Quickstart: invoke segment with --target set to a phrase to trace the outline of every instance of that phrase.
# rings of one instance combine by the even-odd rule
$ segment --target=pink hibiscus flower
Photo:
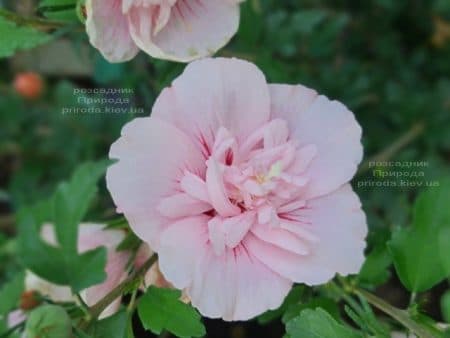
[[[91,43],[96,48],[111,62],[122,62],[132,59],[140,49],[152,56],[158,58],[186,62],[212,54],[225,45],[237,31],[239,23],[239,3],[243,0],[86,0],[86,12],[87,16],[86,27]]]
[[[110,156],[119,160],[107,171],[107,185],[120,213],[124,213],[134,231],[158,253],[160,268],[166,279],[177,288],[184,289],[194,305],[205,316],[230,320],[245,320],[280,305],[294,282],[315,285],[327,282],[337,273],[344,275],[358,272],[364,260],[365,237],[367,232],[366,220],[358,198],[348,183],[362,158],[361,129],[351,112],[341,103],[330,100],[303,86],[268,85],[261,71],[252,64],[242,60],[217,58],[197,61],[187,66],[183,74],[164,90],[155,103],[151,117],[135,119],[123,128],[121,137],[111,147]]]

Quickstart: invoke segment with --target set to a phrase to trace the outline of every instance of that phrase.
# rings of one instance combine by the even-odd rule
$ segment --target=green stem
[[[78,293],[76,293],[75,296],[80,305],[81,308],[87,319],[89,320],[91,316],[89,309],[89,307],[82,298],[80,294]]]
[[[125,280],[98,302],[90,308],[91,319],[96,319],[106,308],[120,296],[124,293],[140,279],[143,278],[142,277],[154,263],[157,259],[157,255],[154,254],[137,270],[132,274]]]
[[[1,334],[0,333],[0,338],[5,338],[9,337],[12,334],[17,330],[25,326],[26,321],[22,321],[22,322],[12,327],[5,332]]]
[[[410,296],[409,304],[408,307],[411,307],[415,302],[417,298],[417,294],[416,292],[412,292]]]
[[[135,289],[132,294],[131,297],[131,299],[128,305],[127,310],[128,313],[132,314],[134,310],[137,296],[138,290],[139,289]]]
[[[39,11],[43,13],[46,12],[55,12],[67,10],[74,9],[76,8],[76,4],[74,2],[74,4],[55,6],[43,6],[39,8]]]
[[[36,18],[31,18],[23,17],[13,12],[8,11],[0,8],[0,15],[10,21],[14,22],[18,25],[26,25],[31,26],[39,30],[47,31],[53,29],[60,28],[66,25],[65,23],[56,21],[47,20]]]
[[[359,288],[353,288],[353,293],[361,296],[365,298],[370,304],[378,309],[396,320],[416,335],[421,338],[432,338],[435,336],[425,328],[410,318],[408,312],[404,310],[399,309],[391,305],[380,298],[369,292]]]
[[[349,294],[354,294],[364,298],[373,306],[399,322],[411,332],[421,338],[434,338],[434,334],[425,327],[417,323],[410,317],[408,312],[397,308],[386,302],[382,299],[373,294],[354,285],[349,283],[346,279],[338,276],[338,279],[341,285],[333,282],[330,284],[338,294],[342,298],[348,302]]]

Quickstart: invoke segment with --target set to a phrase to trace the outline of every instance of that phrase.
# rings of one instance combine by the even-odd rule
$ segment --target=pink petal
[[[237,247],[233,250],[227,250],[222,256],[216,256],[208,242],[208,235],[207,222],[209,218],[205,216],[187,218],[171,225],[163,234],[159,254],[159,266],[166,279],[178,288],[185,289],[193,304],[203,315],[213,318],[223,318],[227,320],[247,320],[267,310],[279,307],[291,286],[291,282],[268,269],[253,257],[249,256],[244,247]]]
[[[264,148],[271,148],[286,143],[289,135],[289,129],[286,121],[279,119],[275,119],[271,121],[268,127],[264,132]]]
[[[309,144],[311,145],[306,145],[302,147],[296,151],[295,159],[294,164],[293,162],[289,168],[290,173],[291,172],[298,173],[304,173],[307,168],[308,168],[312,161],[317,155],[318,149],[317,151],[317,146],[313,144]]]
[[[8,328],[11,328],[19,324],[25,320],[26,318],[26,314],[21,310],[16,310],[11,312],[10,312],[7,317],[7,322]]]
[[[274,228],[267,225],[257,224],[251,230],[254,235],[258,238],[268,243],[270,243],[283,249],[294,253],[300,255],[306,255],[311,252],[306,241],[301,239],[301,238],[290,232],[281,228]]]
[[[86,27],[89,37],[90,43],[99,50],[108,61],[113,62],[120,62],[127,61],[135,57],[139,50],[131,38],[128,26],[127,18],[122,13],[122,0],[86,0],[86,7],[87,14]]]
[[[298,124],[298,116],[305,113],[309,108],[318,95],[316,91],[301,85],[270,84],[269,86],[271,98],[271,117],[286,120],[291,128]]]
[[[209,196],[210,201],[214,208],[220,215],[224,217],[233,216],[240,214],[240,208],[232,204],[229,199],[226,193],[223,179],[223,175],[220,169],[218,162],[215,159],[211,158],[208,161],[207,166],[208,166],[206,174],[206,184]]]
[[[320,252],[317,256],[318,261],[317,264],[328,266],[335,269],[337,273],[344,275],[356,273],[359,271],[364,259],[365,239],[368,231],[365,214],[361,208],[361,204],[359,198],[353,191],[350,185],[346,184],[337,190],[325,196],[308,201],[307,206],[300,214],[303,218],[310,220],[313,233],[320,239]]]
[[[199,148],[203,150],[205,157],[210,155],[215,139],[215,134],[221,126],[225,128],[241,142],[253,131],[268,121],[270,113],[270,100],[268,88],[264,76],[258,68],[249,62],[233,59],[219,58],[215,59],[205,59],[193,62],[187,66],[183,74],[175,80],[170,88],[166,88],[158,98],[153,108],[152,116],[160,118],[172,123],[189,135]]]
[[[268,310],[278,308],[291,287],[292,283],[270,270],[253,257],[248,254],[244,248],[230,250],[220,257],[215,255],[212,250],[206,250],[200,258],[194,273],[194,279],[192,285],[186,289],[193,305],[205,316],[212,318],[222,318],[227,321],[238,320],[247,320]]]
[[[211,244],[213,250],[216,255],[222,255],[226,248],[226,237],[225,230],[223,224],[223,217],[217,216],[208,221],[208,233]]]
[[[185,134],[170,124],[153,117],[151,118],[138,118],[127,124],[122,131],[122,137],[111,146],[110,157],[120,159],[117,163],[113,164],[108,170],[106,179],[108,188],[119,210],[124,213],[133,231],[156,251],[159,244],[159,236],[169,222],[158,212],[157,207],[162,198],[175,194],[179,188],[179,181],[186,170],[197,174],[205,171],[204,159]]]
[[[162,9],[156,8],[160,6],[133,6],[128,13],[131,34],[136,44],[147,53],[154,57],[178,61],[187,62],[210,55],[225,45],[237,31],[239,22],[239,8],[238,4],[220,0],[178,0],[170,10],[170,18],[167,17],[168,6],[162,5]],[[156,10],[161,11],[166,15],[158,14],[157,22],[151,22]]]
[[[207,223],[210,218],[206,216],[197,216],[195,217],[189,217],[178,221],[170,225],[162,234],[160,247],[158,252],[159,266],[161,271],[167,280],[171,282],[176,288],[183,289],[192,283],[193,275],[193,270],[197,262],[205,250],[208,239],[208,230]]]
[[[263,206],[258,209],[258,222],[261,224],[271,223],[272,220],[277,217],[276,211],[274,207],[272,205],[268,204]]]
[[[208,202],[210,201],[207,188],[206,186],[206,182],[196,175],[186,171],[180,183],[181,187],[186,193],[195,198],[201,201]]]
[[[317,243],[310,242],[310,255],[298,255],[250,235],[244,239],[244,245],[248,248],[249,252],[274,271],[295,282],[300,282],[310,285],[315,285],[325,283],[337,273],[344,275],[358,272],[364,260],[365,237],[367,232],[366,220],[358,198],[349,185],[345,185],[333,193],[307,202],[307,207],[298,212],[297,216],[307,219],[311,223],[307,229],[320,239]],[[309,225],[299,223],[298,227],[306,227]]]
[[[354,116],[345,106],[336,101],[331,101],[323,96],[318,96],[313,90],[300,86],[278,85],[271,85],[272,111],[272,116],[286,119],[293,128],[291,137],[299,141],[301,146],[314,144],[317,148],[317,154],[308,167],[306,174],[311,179],[303,194],[303,198],[311,198],[323,195],[333,191],[353,177],[362,158],[361,129]]]
[[[303,283],[310,285],[317,285],[322,284],[328,281],[334,276],[335,272],[332,270],[322,266],[310,263],[308,262],[312,259],[307,256],[299,255],[283,249],[277,246],[261,240],[253,235],[250,235],[245,238],[244,243],[250,254],[254,256],[263,264],[282,276],[294,282]]]
[[[110,250],[115,250],[116,247],[122,242],[125,237],[125,232],[121,230],[105,229],[105,224],[81,223],[79,229],[78,251],[81,253],[103,246]]]
[[[126,234],[121,230],[105,229],[106,225],[105,224],[89,223],[82,223],[79,225],[78,238],[78,250],[80,254],[90,250],[103,246],[110,248],[114,248],[122,242]],[[41,236],[44,241],[54,246],[59,246],[56,236],[53,224],[44,224],[41,229]]]
[[[164,216],[171,218],[177,218],[189,216],[199,215],[207,211],[213,209],[210,203],[203,202],[185,193],[179,193],[163,199],[162,199],[157,208],[160,213]]]
[[[124,280],[127,276],[126,266],[130,257],[129,253],[125,251],[118,252],[114,249],[108,251],[107,265],[106,266],[107,279],[103,283],[91,287],[86,290],[83,298],[84,298],[87,305],[92,306],[104,297]],[[120,306],[121,297],[118,297],[115,301],[102,312],[100,318],[105,318],[117,312]]]
[[[155,262],[145,275],[144,280],[144,290],[148,287],[152,285],[153,285],[160,288],[171,288],[173,287],[164,277],[161,272],[159,268],[158,262]]]
[[[255,213],[250,211],[241,214],[237,216],[228,218],[224,220],[224,225],[226,236],[226,244],[229,248],[233,248],[237,246],[242,240],[248,232],[251,227],[255,221]]]
[[[75,300],[72,294],[70,287],[66,286],[62,286],[51,283],[39,277],[30,271],[26,271],[25,280],[25,290],[28,291],[34,290],[56,302],[70,302]]]
[[[212,218],[208,223],[209,237],[214,251],[217,255],[221,255],[225,251],[226,247],[232,249],[239,245],[242,240],[247,234],[250,229],[255,222],[256,218],[254,212],[249,211],[233,217],[224,218],[219,216]]]
[[[134,262],[134,268],[139,269],[154,253],[151,249],[147,244],[143,243],[139,248],[136,254],[136,256]]]

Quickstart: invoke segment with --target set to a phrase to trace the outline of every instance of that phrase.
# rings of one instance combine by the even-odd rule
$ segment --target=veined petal
[[[107,60],[111,62],[120,62],[127,61],[135,57],[139,49],[133,41],[129,31],[127,18],[122,12],[122,4],[121,0],[86,0],[86,10],[87,14],[86,27],[87,32],[91,44],[98,49]]]
[[[120,160],[108,169],[106,177],[108,188],[119,211],[124,213],[133,231],[151,246],[155,251],[158,247],[160,235],[169,222],[162,216],[156,208],[162,199],[179,191],[179,182],[186,170],[195,173],[204,173],[206,168],[202,155],[185,134],[175,127],[161,120],[153,118],[138,118],[129,123],[123,128],[121,138],[112,145],[109,156]]]
[[[210,55],[226,44],[237,31],[239,22],[239,8],[238,4],[220,0],[177,0],[173,6],[167,6],[164,2],[156,6],[132,6],[127,13],[131,34],[136,44],[144,51],[154,57],[176,61],[187,62]],[[156,23],[151,22],[156,15]],[[170,10],[170,17],[166,16]]]
[[[235,59],[215,58],[217,59],[205,59],[193,62],[187,66],[183,74],[174,81],[171,87],[165,89],[158,98],[153,108],[152,116],[160,118],[173,124],[190,136],[199,149],[205,149],[204,153],[206,158],[211,155],[216,133],[222,126],[235,136],[238,142],[242,142],[254,130],[258,128],[268,121],[270,114],[270,100],[268,88],[263,74],[255,66],[248,62]]]

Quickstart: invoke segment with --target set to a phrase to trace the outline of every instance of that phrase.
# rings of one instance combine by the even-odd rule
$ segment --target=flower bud
[[[43,338],[45,337],[72,338],[72,328],[71,319],[67,313],[62,307],[54,305],[44,305],[34,310],[29,314],[25,329],[25,337],[30,338]]]

